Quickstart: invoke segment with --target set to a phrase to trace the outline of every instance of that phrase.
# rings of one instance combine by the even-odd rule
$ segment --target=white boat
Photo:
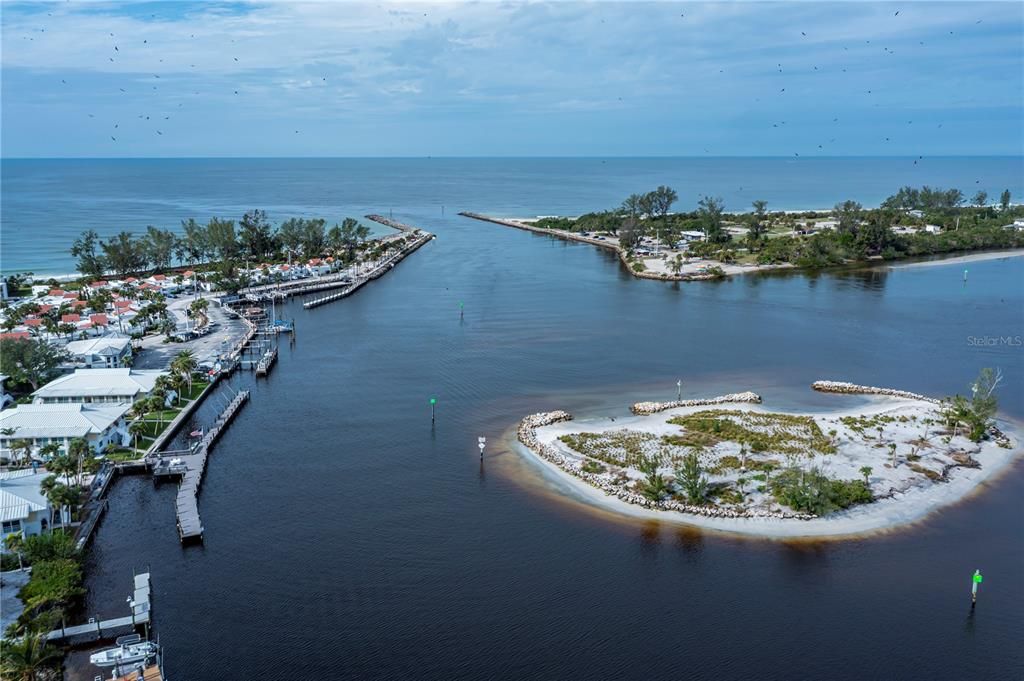
[[[140,662],[144,662],[155,656],[159,650],[157,644],[151,641],[141,641],[137,640],[133,642],[124,642],[116,647],[100,651],[90,655],[90,662],[94,665],[101,667],[108,667],[129,665]]]

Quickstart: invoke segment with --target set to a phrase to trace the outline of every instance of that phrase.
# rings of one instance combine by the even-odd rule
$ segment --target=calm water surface
[[[967,337],[1018,335],[1024,327],[1024,259],[972,263],[966,287],[959,266],[740,278],[722,283],[677,285],[631,279],[615,259],[592,248],[422,210],[395,215],[435,232],[439,238],[352,299],[309,311],[290,304],[299,331],[268,380],[235,377],[232,385],[253,387],[253,398],[214,450],[200,499],[206,545],[181,549],[174,528],[173,485],[155,489],[144,477],[125,478],[116,485],[89,559],[89,613],[120,614],[133,568],[153,571],[156,622],[171,679],[277,679],[296,674],[325,679],[701,678],[728,679],[1014,679],[1023,675],[1024,471],[1020,464],[977,496],[908,531],[862,540],[830,543],[758,542],[706,534],[668,523],[613,521],[557,500],[544,480],[501,440],[522,414],[563,407],[582,416],[625,412],[631,399],[670,397],[680,376],[693,396],[754,388],[773,406],[811,407],[844,403],[807,389],[813,379],[831,378],[939,394],[962,390],[982,366],[1002,366],[1007,378],[1001,397],[1008,416],[1024,418],[1024,350],[1015,346],[973,347]],[[969,610],[969,576],[978,567],[986,576],[977,610]],[[491,440],[482,466],[475,447],[478,434]],[[439,398],[436,428],[429,421],[428,397]],[[76,663],[80,679],[96,673]]]
[[[1024,157],[942,157],[922,159],[915,164],[912,158],[706,158],[332,159],[113,159],[35,160],[3,159],[0,163],[0,237],[0,271],[32,270],[38,274],[66,274],[75,269],[67,249],[80,232],[92,228],[105,238],[124,230],[142,233],[148,225],[179,230],[181,219],[194,218],[204,223],[213,216],[237,220],[246,211],[262,207],[274,223],[294,216],[323,217],[331,224],[347,217],[389,211],[436,216],[468,210],[508,216],[548,214],[572,215],[616,206],[625,196],[667,184],[679,191],[679,210],[694,210],[700,195],[722,196],[729,210],[748,210],[753,199],[767,200],[771,209],[827,208],[847,198],[875,206],[904,184],[958,187],[969,196],[984,188],[994,202],[1003,189],[1010,189],[1016,202],[1024,195]]]

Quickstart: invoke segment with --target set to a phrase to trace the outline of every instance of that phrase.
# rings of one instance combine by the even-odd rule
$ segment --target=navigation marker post
[[[460,320],[463,319],[464,313],[464,305],[463,301],[459,301],[460,313]]]
[[[478,439],[478,445],[480,452],[480,456],[481,460],[483,459],[484,449],[486,445],[486,437],[480,436]]]
[[[963,279],[964,283],[966,283],[968,278],[968,269],[964,269],[963,274]]]
[[[976,603],[978,587],[981,582],[983,581],[983,577],[980,572],[980,569],[976,569],[972,577],[972,607]]]
[[[431,407],[431,421],[433,425],[435,418],[435,406],[437,401],[435,397],[431,397],[429,402]]]
[[[677,401],[681,401],[681,389],[682,383],[681,379],[677,381]]]

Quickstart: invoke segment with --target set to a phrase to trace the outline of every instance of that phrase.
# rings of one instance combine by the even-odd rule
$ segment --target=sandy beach
[[[1024,249],[1007,249],[1009,250],[989,251],[955,256],[926,261],[905,263],[897,263],[886,265],[891,269],[899,269],[942,266],[992,260],[1005,259],[1024,256]]]
[[[926,452],[913,467],[907,462],[907,447],[901,444],[900,465],[893,468],[887,464],[889,450],[874,446],[872,439],[844,431],[841,419],[886,420],[887,433],[902,443],[920,434],[920,422],[935,410],[935,405],[917,400],[871,396],[869,403],[859,408],[832,412],[805,412],[792,415],[812,418],[824,429],[839,431],[834,437],[838,444],[836,453],[818,457],[818,463],[835,479],[857,479],[862,466],[871,465],[870,487],[877,500],[815,518],[779,517],[779,508],[763,500],[754,499],[756,517],[719,517],[652,508],[626,501],[581,478],[571,461],[580,456],[558,438],[586,433],[603,434],[630,431],[648,433],[657,438],[678,433],[681,429],[667,420],[709,409],[705,406],[674,408],[655,414],[614,419],[586,419],[561,421],[535,428],[536,442],[570,461],[569,465],[558,465],[519,442],[516,448],[571,496],[585,503],[632,518],[651,518],[733,534],[766,538],[841,538],[889,530],[918,521],[938,510],[961,500],[1010,466],[1021,452],[1019,424],[998,420],[998,426],[1010,439],[1012,446],[1006,449],[989,440],[978,445],[958,436],[943,444],[937,433],[928,439],[936,444],[915,451]],[[953,464],[947,456],[955,449],[962,452],[969,448],[972,467]],[[726,408],[740,412],[773,413],[762,405],[731,403]],[[943,470],[942,478],[937,477],[936,470]],[[927,468],[934,472],[921,474]]]

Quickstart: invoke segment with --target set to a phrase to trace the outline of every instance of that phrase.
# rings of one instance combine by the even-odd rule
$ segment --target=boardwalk
[[[154,464],[153,473],[156,478],[171,476],[181,476],[176,498],[176,516],[181,542],[191,539],[203,539],[203,527],[199,515],[197,498],[210,449],[225,428],[248,398],[249,391],[238,392],[203,437],[192,454],[183,455],[166,462],[161,456]]]
[[[46,634],[47,640],[52,641],[68,640],[75,637],[95,635],[97,639],[109,638],[118,632],[128,628],[135,629],[138,625],[148,624],[151,619],[151,585],[150,572],[135,575],[133,596],[129,601],[130,612],[127,616],[105,620],[91,619],[88,623],[56,629]]]
[[[303,308],[309,309],[344,298],[354,293],[371,280],[378,278],[391,269],[400,261],[426,243],[433,239],[434,235],[421,231],[419,236],[407,246],[381,261],[377,263],[371,268],[360,275],[349,285],[338,292],[303,302]],[[403,229],[415,229],[404,225]]]

